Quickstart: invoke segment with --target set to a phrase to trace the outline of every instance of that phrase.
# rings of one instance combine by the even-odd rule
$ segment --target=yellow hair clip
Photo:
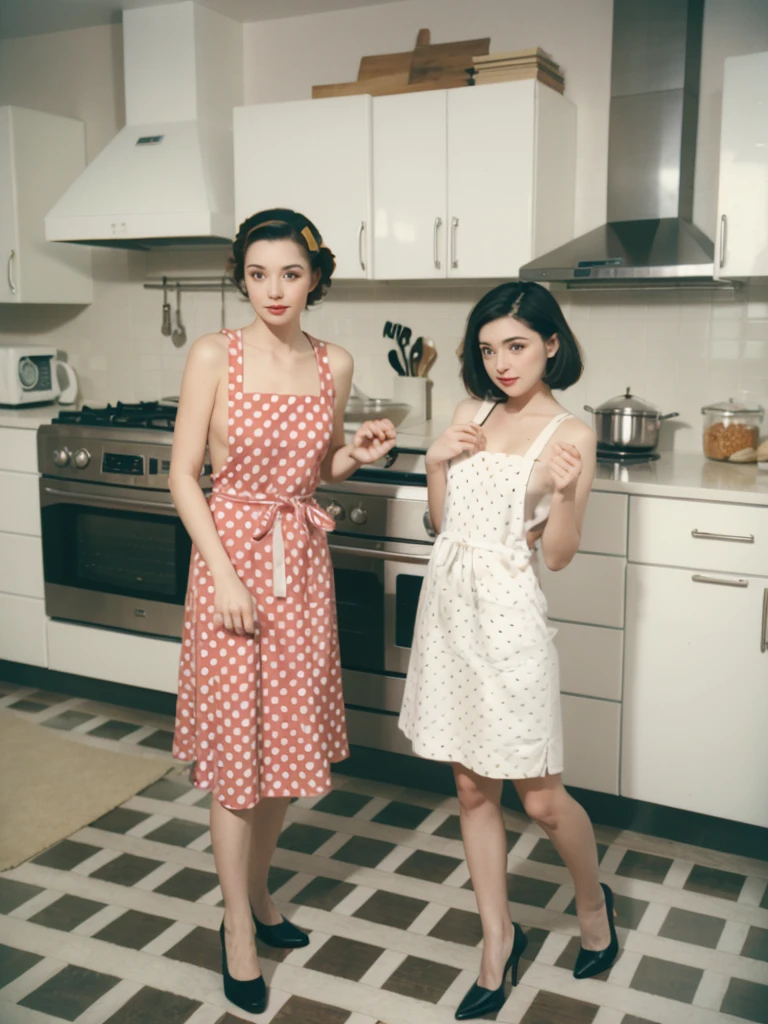
[[[302,229],[301,233],[307,243],[309,249],[313,252],[318,252],[320,248],[317,241],[308,226],[306,226]]]

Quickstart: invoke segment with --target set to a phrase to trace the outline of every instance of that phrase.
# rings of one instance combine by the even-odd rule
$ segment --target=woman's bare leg
[[[514,930],[509,914],[507,888],[507,838],[500,806],[502,781],[480,776],[460,764],[453,764],[460,809],[460,821],[465,852],[483,930],[483,951],[478,984],[488,989],[496,989],[501,985],[503,968],[511,952],[514,940]]]
[[[259,802],[253,810],[249,872],[249,888],[250,902],[258,920],[264,925],[275,925],[281,922],[282,916],[276,909],[269,893],[267,883],[269,870],[288,807],[290,803],[290,798],[265,798]]]
[[[592,825],[586,811],[565,790],[560,775],[551,775],[532,779],[515,780],[515,785],[526,812],[545,831],[563,860],[574,882],[576,907],[581,933],[581,945],[588,950],[602,950],[610,944],[610,934],[605,909],[604,894],[599,884],[597,850]]]
[[[215,863],[225,905],[224,920],[228,967],[233,978],[243,981],[253,979],[261,973],[255,945],[255,931],[249,901],[249,866],[253,823],[255,808],[241,811],[228,809],[222,806],[214,795],[211,804],[210,827]]]

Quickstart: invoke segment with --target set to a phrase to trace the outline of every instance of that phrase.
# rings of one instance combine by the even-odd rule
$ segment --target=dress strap
[[[471,422],[478,425],[483,425],[486,421],[495,407],[497,403],[492,401],[484,401],[478,410],[475,416]]]
[[[333,407],[335,400],[335,384],[329,361],[328,352],[326,343],[310,335],[305,332],[305,335],[312,345],[315,354],[321,389],[321,397],[325,398],[328,403]]]
[[[525,461],[531,464],[537,459],[561,423],[565,420],[571,417],[571,413],[565,412],[555,417],[548,423],[529,448],[525,455]]]
[[[230,407],[237,399],[238,392],[242,397],[243,389],[244,371],[242,331],[235,332],[227,329],[222,329],[221,333],[227,338],[228,344],[228,403]]]

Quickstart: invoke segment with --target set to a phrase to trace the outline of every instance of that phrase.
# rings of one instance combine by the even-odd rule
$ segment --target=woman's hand
[[[575,485],[582,471],[582,462],[580,453],[574,445],[567,442],[554,444],[553,454],[549,464],[554,483],[554,493],[563,495],[567,492],[575,493]]]
[[[238,635],[255,634],[258,625],[254,598],[233,570],[220,578],[214,578],[214,611],[213,622],[215,627],[234,632]]]
[[[381,458],[393,448],[396,442],[396,429],[390,420],[386,419],[367,421],[358,429],[350,446],[349,456],[356,462],[363,464],[370,464]]]
[[[473,455],[486,448],[485,435],[478,424],[468,423],[451,425],[430,447],[426,456],[426,465],[428,470],[436,468],[442,464],[460,456],[464,452],[468,452]]]

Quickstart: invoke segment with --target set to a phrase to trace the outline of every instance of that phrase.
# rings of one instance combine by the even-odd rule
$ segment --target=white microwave
[[[0,405],[19,406],[57,401],[63,404],[70,404],[76,402],[78,381],[74,371],[68,363],[57,360],[57,349],[39,346],[0,347]]]

